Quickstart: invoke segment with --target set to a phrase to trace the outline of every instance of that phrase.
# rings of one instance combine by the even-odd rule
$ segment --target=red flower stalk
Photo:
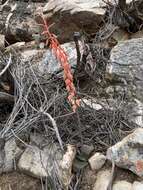
[[[51,33],[50,34],[49,27],[46,20],[42,14],[39,16],[41,17],[43,22],[42,27],[43,25],[43,31],[42,35],[46,35],[47,36],[47,40],[46,44],[50,43],[50,47],[51,49],[54,53],[56,57],[59,61],[61,64],[62,69],[63,67],[64,75],[64,79],[66,86],[66,88],[68,92],[68,99],[72,106],[73,111],[75,112],[80,103],[80,100],[76,98],[76,91],[75,87],[73,83],[73,76],[72,74],[70,65],[68,61],[68,57],[66,53],[61,47],[55,35]]]

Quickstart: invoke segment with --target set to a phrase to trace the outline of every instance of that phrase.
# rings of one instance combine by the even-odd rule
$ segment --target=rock
[[[91,33],[96,31],[98,27],[101,22],[106,11],[104,8],[106,6],[104,2],[101,0],[93,1],[95,0],[71,0],[73,1],[67,0],[60,0],[62,1],[56,0],[49,0],[49,1],[45,6],[43,9],[44,15],[45,13],[50,23],[55,23],[55,25],[51,28],[54,32],[56,35],[60,35],[60,39],[62,42],[66,42],[72,40],[73,38],[73,32],[78,31],[80,31],[81,28],[85,30],[86,32]]]
[[[10,44],[7,48],[6,46],[6,52],[12,52],[13,50],[18,51],[19,51],[25,48],[25,46],[27,46],[25,42],[18,42],[16,43],[15,43],[11,45]]]
[[[94,109],[98,111],[99,110],[103,109],[103,106],[98,103],[97,102],[95,99],[90,99],[82,98],[81,101],[81,105],[82,107],[89,106],[89,107]]]
[[[26,64],[33,68],[36,72],[35,73],[40,76],[47,76],[47,73],[51,74],[56,73],[62,70],[60,63],[57,59],[53,52],[49,49],[36,49],[35,43],[33,41],[29,43],[21,42],[16,43],[6,48],[6,52],[13,52],[13,49],[17,51],[21,51],[19,53],[21,57],[22,62],[24,65]],[[70,42],[62,45],[61,46],[65,51],[68,57],[69,62],[72,68],[73,68],[76,66],[77,60],[77,56],[76,52],[75,43],[74,42]]]
[[[93,151],[94,150],[94,146],[92,145],[87,145],[85,144],[81,146],[80,150],[82,155],[86,157],[87,159]]]
[[[95,184],[93,188],[93,190],[107,190],[107,188],[109,184],[111,176],[111,171],[109,170],[105,170],[98,172],[97,177]]]
[[[56,146],[50,146],[43,150],[40,149],[36,146],[30,146],[26,148],[26,149],[19,160],[18,165],[18,166],[20,170],[25,172],[32,176],[39,178],[48,177],[49,174],[51,177],[54,168],[54,164],[55,160],[58,164],[62,156],[59,152]]]
[[[134,181],[136,182],[133,183],[132,190],[143,190],[143,182]]]
[[[92,156],[90,157],[88,161],[92,170],[99,170],[101,168],[103,168],[101,167],[105,164],[106,158],[103,154],[96,152],[98,153],[96,153]]]
[[[4,50],[5,48],[5,36],[1,34],[0,35],[0,50]]]
[[[130,38],[132,39],[135,38],[143,38],[143,29],[135,33],[131,34]]]
[[[4,145],[2,149],[1,147],[0,154],[0,173],[6,172],[10,172],[14,170],[17,158],[19,157],[22,152],[22,150],[18,148],[14,139],[7,141]]]
[[[56,58],[54,54],[53,56],[53,52],[50,51],[52,50],[47,50],[43,56],[43,59],[42,64],[46,65],[47,67],[48,72],[52,74],[59,71],[61,68],[61,66],[59,62]],[[66,43],[60,46],[65,50],[65,51],[68,57],[68,60],[71,66],[71,67],[75,67],[77,62],[77,56],[75,47],[75,43],[73,42],[68,42],[70,43]]]
[[[65,154],[64,153],[63,158],[60,163],[61,173],[62,173],[61,176],[61,180],[65,190],[67,189],[68,190],[68,188],[72,178],[72,169],[73,161],[75,158],[76,153],[76,149],[75,146],[69,144],[68,146],[67,144],[67,150]]]
[[[107,158],[110,160],[114,160],[116,165],[122,168],[128,169],[132,171],[134,173],[141,177],[143,176],[143,156],[142,152],[143,140],[143,128],[136,128],[134,132],[124,138],[124,139],[108,149],[107,152]]]
[[[112,98],[113,99],[106,99],[102,98],[104,99],[100,99],[90,98],[91,99],[82,98],[81,101],[81,106],[84,108],[88,106],[92,109],[97,110],[95,111],[99,111],[103,109],[111,110],[115,110],[117,107],[119,102],[116,100]]]
[[[123,180],[121,181],[116,182],[113,186],[113,190],[132,190],[132,184],[126,181]]]
[[[133,123],[137,125],[139,127],[143,127],[143,103],[140,101],[136,99],[134,99],[130,104],[129,108],[128,109],[128,114],[129,112],[128,116],[128,120]]]
[[[41,149],[34,145],[32,145],[26,148],[26,149],[19,160],[18,165],[19,169],[24,172],[28,174],[37,178],[42,178],[49,177],[54,180],[57,177],[60,181],[61,185],[62,184],[66,190],[71,180],[72,174],[72,167],[73,161],[75,157],[76,150],[74,146],[70,145],[67,146],[67,150],[64,156],[60,149],[56,144],[52,144],[48,143],[43,149]]]
[[[8,57],[10,52],[12,55],[12,60],[11,69],[12,73],[16,68],[16,74],[18,79],[21,80],[21,76],[23,75],[25,79],[28,78],[27,85],[31,80],[36,80],[28,76],[33,76],[33,77],[38,79],[43,84],[43,88],[48,95],[49,91],[49,90],[45,84],[46,84],[49,79],[51,79],[52,75],[53,74],[57,74],[56,75],[62,83],[63,77],[63,70],[61,66],[61,64],[56,58],[53,52],[49,49],[36,49],[35,44],[33,41],[29,43],[21,42],[16,43],[6,48],[6,50],[3,56],[5,60]],[[72,72],[74,72],[77,62],[77,56],[74,42],[70,42],[70,43],[63,44],[62,47],[68,55],[69,63],[72,68]],[[54,87],[50,89],[54,91]],[[33,72],[35,72],[35,75],[33,75]],[[51,91],[49,95],[52,95]],[[20,59],[15,59],[18,57]],[[3,60],[0,60],[0,64],[1,62]],[[16,51],[16,55],[15,57],[15,53]]]
[[[47,3],[41,3],[35,2],[37,3],[32,2],[30,3],[26,2],[10,1],[6,6],[5,5],[1,11],[2,17],[2,18],[0,21],[1,31],[0,31],[1,33],[6,35],[6,38],[8,42],[13,43],[19,41],[30,41],[34,38],[33,37],[32,35],[38,31],[38,27],[36,22],[34,19],[34,14],[37,7],[45,5]]]
[[[107,75],[109,74],[113,78],[124,85],[128,85],[129,93],[131,93],[135,98],[140,100],[143,101],[143,90],[142,92],[143,84],[142,80],[143,72],[143,60],[142,56],[143,52],[143,38],[136,38],[138,39],[134,39],[123,41],[119,43],[112,49],[110,59],[111,64],[108,65],[107,70]]]

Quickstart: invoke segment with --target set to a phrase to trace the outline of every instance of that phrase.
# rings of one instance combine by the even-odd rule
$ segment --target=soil
[[[14,172],[10,173],[1,175],[0,182],[0,187],[1,187],[0,189],[3,190],[42,190],[42,188],[40,180],[36,179],[20,173],[16,172]]]

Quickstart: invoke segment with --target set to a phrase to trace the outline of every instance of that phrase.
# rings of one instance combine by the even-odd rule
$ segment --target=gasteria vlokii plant
[[[46,19],[45,19],[43,14],[39,14],[42,19],[43,24],[42,22],[41,27],[42,25],[43,29],[42,35],[45,35],[47,38],[46,45],[50,44],[49,45],[49,46],[55,55],[57,59],[58,59],[60,63],[62,68],[63,68],[64,75],[64,79],[66,86],[66,88],[68,92],[68,99],[71,104],[72,108],[75,113],[76,110],[78,106],[79,108],[80,102],[80,98],[79,100],[76,96],[76,90],[73,81],[73,76],[72,74],[70,65],[68,61],[68,57],[66,53],[63,48],[62,49],[55,35],[49,31],[49,27]]]

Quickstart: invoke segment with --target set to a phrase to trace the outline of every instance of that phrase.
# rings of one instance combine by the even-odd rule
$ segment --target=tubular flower
[[[42,23],[43,29],[42,35],[46,35],[47,37],[47,39],[46,44],[50,44],[50,47],[53,52],[60,63],[62,68],[63,68],[64,75],[63,77],[65,82],[66,88],[68,92],[68,101],[71,103],[73,111],[75,112],[77,108],[80,104],[80,100],[76,98],[76,90],[73,81],[73,76],[72,74],[70,65],[68,61],[68,57],[65,51],[61,47],[55,35],[51,33],[50,34],[49,27],[46,20],[42,14],[39,16],[41,16],[43,24]]]

